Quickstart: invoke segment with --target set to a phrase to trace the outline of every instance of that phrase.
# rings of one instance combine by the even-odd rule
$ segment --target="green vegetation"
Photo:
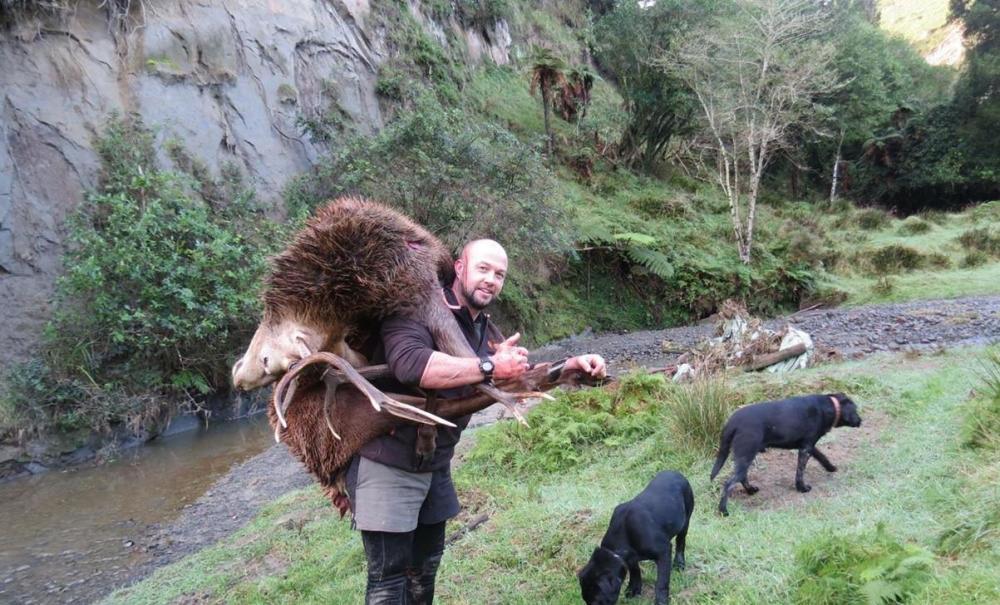
[[[259,315],[257,292],[268,251],[273,249],[275,230],[255,204],[252,191],[246,190],[233,167],[223,168],[223,178],[213,179],[203,164],[187,155],[178,144],[168,144],[177,172],[157,168],[152,134],[136,122],[113,118],[96,145],[105,166],[101,184],[68,221],[70,245],[65,257],[66,272],[58,283],[54,315],[46,334],[46,351],[41,359],[7,369],[0,395],[0,431],[40,432],[54,428],[107,430],[122,423],[155,432],[163,413],[183,403],[197,405],[208,393],[228,388],[229,365],[256,325]]]
[[[284,199],[288,225],[270,224],[234,166],[221,166],[218,176],[175,140],[163,145],[174,170],[157,167],[151,138],[140,126],[113,120],[99,144],[105,179],[70,223],[71,245],[46,352],[28,365],[8,368],[0,394],[0,432],[28,426],[28,431],[155,424],[163,412],[181,402],[199,405],[206,393],[226,388],[227,368],[257,319],[256,291],[266,255],[315,206],[343,193],[360,193],[391,203],[433,230],[453,249],[471,237],[495,237],[509,247],[513,268],[495,316],[508,331],[521,330],[530,346],[583,331],[664,327],[707,316],[726,298],[741,298],[754,313],[772,315],[806,304],[863,303],[993,293],[1000,282],[999,202],[983,204],[959,214],[934,209],[901,222],[880,208],[855,209],[849,198],[886,199],[882,193],[867,194],[866,183],[897,184],[913,175],[885,175],[871,166],[897,169],[907,124],[946,104],[951,74],[925,66],[911,48],[874,28],[854,3],[835,3],[834,27],[822,33],[844,87],[819,99],[818,139],[803,133],[786,147],[764,177],[755,219],[752,262],[744,265],[736,251],[728,198],[710,182],[713,159],[698,152],[693,97],[680,80],[650,65],[652,49],[671,49],[680,34],[710,19],[728,19],[732,4],[697,5],[663,1],[643,9],[637,2],[530,5],[517,1],[428,2],[429,16],[487,30],[498,17],[509,21],[513,65],[469,66],[465,41],[452,26],[432,31],[403,2],[374,3],[370,27],[385,31],[388,51],[376,84],[387,125],[373,136],[360,136],[339,103],[336,82],[323,82],[323,107],[303,108],[292,84],[278,85],[278,100],[300,110],[299,127],[330,150],[309,173],[291,178]],[[977,33],[978,69],[988,69],[993,46],[979,8],[957,5]],[[844,161],[840,200],[825,203],[834,158]],[[966,71],[958,89],[983,98],[983,73]],[[540,101],[531,96],[532,79],[549,93]],[[979,125],[993,111],[987,102],[973,116]],[[591,53],[601,61],[600,78],[586,63]],[[531,41],[544,43],[546,56],[530,55]],[[956,125],[967,119],[950,101]],[[979,150],[990,147],[965,129]],[[702,440],[692,428],[692,447]]]
[[[706,481],[713,455],[709,449],[692,449],[672,422],[674,388],[696,393],[702,387],[667,385],[660,377],[639,375],[626,378],[617,389],[562,394],[529,413],[530,430],[503,424],[470,432],[474,446],[454,473],[466,511],[449,528],[450,535],[479,513],[490,516],[486,524],[449,545],[439,576],[438,598],[447,603],[578,603],[579,591],[575,576],[604,531],[613,506],[635,495],[655,472],[672,467],[686,473],[695,489],[696,507],[688,542],[688,569],[673,576],[673,602],[727,604],[814,602],[988,604],[1000,598],[994,576],[1000,555],[995,483],[996,450],[964,448],[960,429],[973,411],[968,402],[969,384],[983,384],[976,374],[982,350],[965,350],[931,357],[889,356],[781,375],[738,375],[725,382],[725,397],[744,402],[804,392],[846,391],[859,403],[864,422],[862,429],[838,429],[823,439],[840,472],[827,475],[813,462],[806,471],[815,489],[803,497],[791,490],[795,453],[786,452],[756,466],[753,476],[777,478],[753,498],[734,493],[730,518],[715,515],[719,484]],[[361,603],[365,581],[363,556],[358,536],[333,511],[314,486],[284,497],[231,539],[158,572],[144,583],[114,595],[107,603],[154,604],[192,597],[238,603],[259,603],[275,601]],[[648,581],[656,575],[651,563],[642,566]],[[651,602],[650,583],[638,603]],[[879,601],[878,596],[893,593],[895,600]],[[631,423],[629,410],[645,420]],[[285,519],[302,519],[302,527],[287,523]]]
[[[923,587],[931,577],[935,560],[930,551],[914,544],[901,544],[886,532],[884,525],[880,524],[873,533],[851,536],[847,536],[830,531],[803,544],[795,551],[799,570],[792,602],[805,605],[817,603],[822,605],[899,603],[910,601]]]

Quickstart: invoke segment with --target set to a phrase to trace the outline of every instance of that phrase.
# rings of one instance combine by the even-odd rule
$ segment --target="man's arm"
[[[475,384],[483,381],[484,377],[479,368],[479,358],[458,358],[436,351],[430,356],[418,385],[424,388],[441,389]],[[511,351],[501,351],[489,356],[495,365],[493,376],[497,379],[517,378],[528,368],[527,356]]]
[[[397,379],[404,384],[436,389],[451,388],[475,384],[483,381],[483,375],[479,368],[479,359],[454,357],[433,349],[433,338],[427,328],[410,320],[394,318],[384,321],[380,333],[385,347],[387,364]],[[521,375],[527,367],[527,356],[519,350],[499,350],[490,357],[494,364],[494,377],[499,379],[514,378]]]

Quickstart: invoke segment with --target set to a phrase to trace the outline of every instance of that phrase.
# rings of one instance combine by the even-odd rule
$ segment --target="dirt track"
[[[929,301],[802,312],[766,322],[768,327],[776,328],[789,322],[812,335],[817,346],[835,350],[848,359],[879,352],[915,348],[934,348],[1000,342],[1000,295],[949,300]],[[276,446],[231,470],[173,523],[166,527],[151,527],[135,548],[139,563],[131,581],[139,580],[157,567],[170,563],[213,543],[240,527],[255,515],[260,508],[283,494],[311,483],[311,478],[283,446]],[[608,359],[613,373],[637,366],[652,368],[667,365],[675,355],[663,353],[664,340],[679,346],[672,349],[690,346],[714,335],[712,323],[661,330],[570,338],[533,351],[532,361],[551,360],[582,352],[599,352]],[[494,422],[500,415],[499,409],[489,408],[474,418],[473,426]],[[823,479],[814,481],[822,489]]]

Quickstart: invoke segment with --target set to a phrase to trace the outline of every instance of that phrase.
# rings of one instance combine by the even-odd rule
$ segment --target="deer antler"
[[[455,427],[455,424],[438,416],[392,398],[375,387],[366,379],[364,373],[371,377],[384,376],[388,371],[387,367],[381,366],[366,368],[363,374],[338,355],[327,352],[317,352],[303,359],[292,367],[281,379],[275,389],[273,397],[276,415],[280,424],[275,431],[276,442],[280,440],[280,430],[288,426],[285,416],[285,412],[292,401],[296,391],[300,374],[308,367],[321,363],[327,364],[328,368],[323,377],[327,390],[324,399],[324,413],[327,419],[327,427],[336,438],[340,439],[329,418],[329,409],[336,395],[336,390],[341,384],[349,383],[356,387],[367,399],[375,411],[386,411],[395,416],[418,423]]]

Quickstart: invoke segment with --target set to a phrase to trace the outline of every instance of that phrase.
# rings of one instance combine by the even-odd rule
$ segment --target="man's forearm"
[[[429,359],[420,380],[419,386],[423,388],[436,389],[453,388],[482,382],[484,377],[479,368],[479,359],[455,357],[439,352],[434,352]]]

